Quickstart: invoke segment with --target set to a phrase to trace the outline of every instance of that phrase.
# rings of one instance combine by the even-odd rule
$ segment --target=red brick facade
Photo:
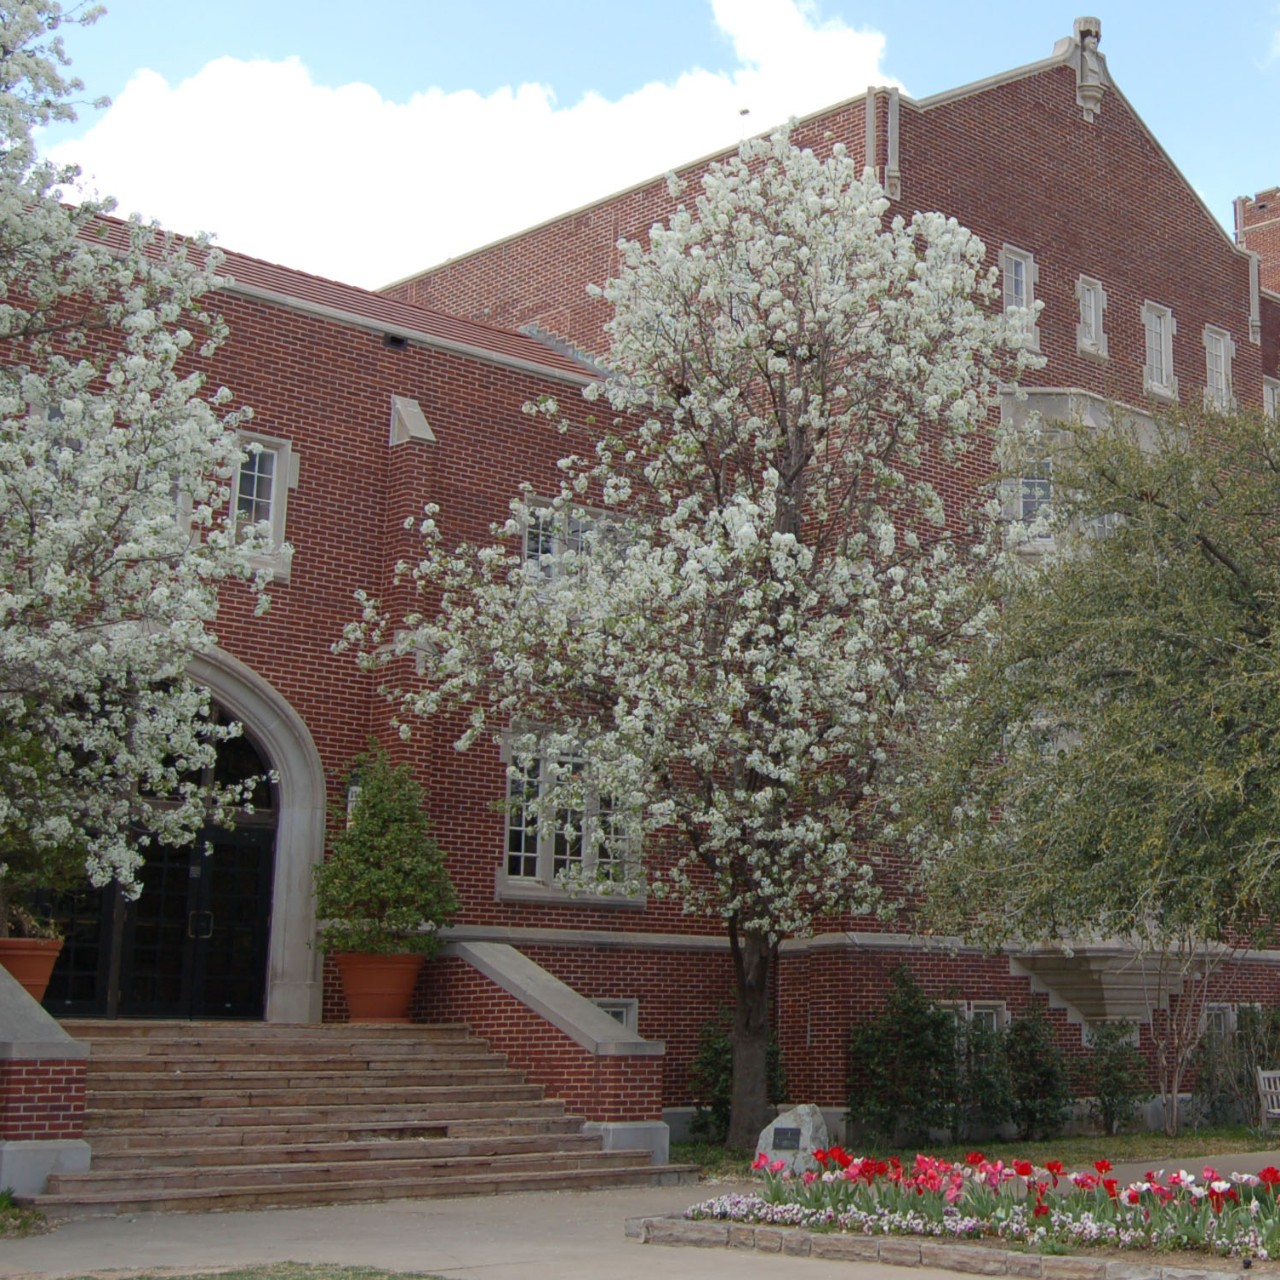
[[[733,999],[728,953],[714,920],[688,919],[674,902],[516,901],[500,896],[505,772],[494,746],[454,751],[461,724],[444,720],[415,727],[411,743],[400,747],[373,681],[331,647],[357,613],[352,592],[365,586],[394,608],[409,599],[391,580],[392,566],[417,548],[404,522],[438,501],[446,543],[485,540],[523,482],[546,494],[557,489],[556,460],[575,445],[520,411],[525,402],[549,393],[588,431],[577,393],[588,372],[551,343],[513,331],[526,325],[600,355],[605,308],[585,291],[616,271],[618,237],[640,238],[674,207],[665,182],[658,179],[417,276],[379,296],[232,255],[227,267],[237,282],[219,301],[233,334],[210,371],[255,410],[252,431],[293,446],[298,482],[288,492],[286,538],[295,548],[287,580],[276,581],[267,618],[251,619],[248,594],[229,589],[218,624],[221,645],[275,692],[315,746],[330,802],[338,798],[344,765],[376,733],[418,769],[460,898],[459,934],[509,942],[588,999],[636,999],[640,1036],[666,1041],[666,1058],[595,1058],[456,958],[435,965],[419,998],[422,1015],[464,1020],[576,1110],[600,1120],[644,1119],[689,1101],[687,1077],[699,1027]],[[1204,326],[1223,328],[1233,341],[1232,388],[1241,407],[1261,408],[1265,378],[1280,378],[1280,295],[1280,202],[1274,190],[1240,206],[1245,247],[1266,257],[1259,289],[1248,252],[1230,242],[1115,87],[1105,86],[1099,113],[1088,121],[1079,100],[1079,46],[1062,46],[1054,60],[919,104],[884,90],[804,120],[794,136],[820,150],[839,142],[874,165],[902,214],[938,208],[983,236],[993,265],[1005,245],[1034,256],[1044,368],[1032,379],[1040,388],[1077,389],[1108,400],[1145,405],[1143,304],[1156,302],[1174,315],[1173,364],[1182,403],[1196,403],[1206,382]],[[879,1007],[891,967],[906,961],[933,996],[1003,1001],[1014,1014],[1035,1003],[1048,1012],[1065,1054],[1081,1052],[1080,1030],[1005,960],[922,952],[904,937],[843,932],[876,925],[834,921],[814,946],[785,949],[776,994],[778,1029],[794,1098],[841,1106],[850,1022]],[[83,1064],[11,1064],[0,1077],[0,1138],[70,1121],[76,1110],[10,1113],[14,1070],[81,1071]],[[276,860],[301,872],[275,918],[309,919],[297,898],[321,849],[315,839],[283,839]],[[1080,277],[1105,289],[1106,357],[1080,349]],[[1280,968],[1260,961],[1240,970],[1223,999],[1280,1001]],[[390,444],[392,396],[416,400],[434,437]],[[307,1008],[295,1002],[286,1016],[343,1020],[346,1008],[330,973]],[[293,935],[276,956],[316,983],[304,940]],[[286,804],[315,804],[319,797],[291,795]],[[267,730],[245,717],[251,736]]]
[[[83,1137],[85,1097],[86,1059],[44,1059],[30,1060],[0,1061],[0,1142],[78,1139]]]

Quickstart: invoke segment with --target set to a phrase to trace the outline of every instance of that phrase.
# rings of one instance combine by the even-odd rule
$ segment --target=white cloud
[[[297,59],[275,62],[218,58],[175,87],[153,71],[141,70],[83,137],[50,150],[53,158],[82,165],[89,188],[116,195],[122,212],[140,211],[179,231],[211,230],[229,248],[355,283],[375,287],[738,141],[739,137],[858,94],[869,83],[889,82],[880,67],[885,38],[834,22],[820,25],[806,0],[711,0],[716,21],[731,42],[739,65],[729,75],[691,69],[672,83],[651,83],[613,102],[592,93],[570,106],[558,106],[551,88],[531,83],[481,95],[428,89],[402,104],[386,100],[369,85],[320,86]]]

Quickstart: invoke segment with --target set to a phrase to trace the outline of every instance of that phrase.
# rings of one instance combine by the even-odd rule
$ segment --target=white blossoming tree
[[[460,746],[498,735],[511,752],[509,794],[526,840],[532,822],[554,835],[556,878],[573,893],[635,892],[643,874],[653,895],[675,895],[687,913],[719,919],[728,935],[736,986],[730,1144],[752,1145],[764,1120],[770,987],[782,938],[805,934],[822,914],[867,913],[883,903],[871,853],[892,800],[885,765],[912,720],[911,707],[952,673],[963,637],[985,620],[965,586],[992,552],[993,509],[977,495],[997,374],[1017,371],[1024,322],[992,313],[993,281],[977,238],[937,213],[889,221],[883,192],[839,148],[825,161],[779,134],[708,170],[694,208],[681,207],[642,244],[622,244],[622,273],[601,291],[612,308],[610,377],[587,392],[611,420],[590,449],[562,461],[563,487],[544,507],[526,490],[492,547],[447,548],[432,510],[422,526],[428,551],[414,570],[425,604],[398,635],[398,652],[416,652],[427,682],[400,695],[409,711],[426,716],[462,706],[471,716]],[[369,655],[393,624],[367,599],[364,622],[349,634]]]
[[[207,694],[183,676],[188,659],[211,644],[218,583],[229,575],[248,575],[254,541],[229,535],[224,517],[229,479],[240,458],[227,392],[206,393],[191,361],[222,339],[222,324],[202,310],[202,296],[217,284],[212,253],[166,240],[154,227],[108,220],[106,202],[63,205],[59,188],[76,176],[39,160],[32,129],[74,115],[59,28],[67,21],[93,21],[96,10],[65,17],[51,0],[0,4],[0,815],[0,934],[11,922],[5,899],[79,865],[93,882],[134,886],[141,850],[151,838],[188,841],[208,816],[208,799],[191,777],[211,761],[217,731],[206,724]]]

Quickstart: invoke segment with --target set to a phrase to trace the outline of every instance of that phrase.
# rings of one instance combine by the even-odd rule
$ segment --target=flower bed
[[[995,1239],[1045,1251],[1063,1252],[1091,1246],[1145,1250],[1191,1250],[1261,1259],[1280,1258],[1279,1170],[1270,1166],[1257,1175],[1236,1173],[1224,1176],[1207,1166],[1199,1176],[1186,1171],[1145,1173],[1141,1180],[1121,1186],[1104,1159],[1087,1172],[1066,1172],[1061,1162],[993,1161],[974,1151],[960,1165],[922,1154],[909,1166],[870,1157],[854,1157],[836,1146],[812,1152],[820,1170],[793,1177],[784,1162],[758,1157],[753,1167],[764,1177],[759,1194],[726,1195],[693,1206],[684,1214],[689,1219],[785,1226],[869,1235],[908,1235],[964,1239]]]

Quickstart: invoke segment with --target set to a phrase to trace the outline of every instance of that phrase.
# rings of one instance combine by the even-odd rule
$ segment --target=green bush
[[[950,1128],[954,1121],[958,1080],[956,1020],[952,1014],[925,995],[908,970],[900,967],[891,973],[891,984],[883,1012],[854,1028],[850,1040],[851,1064],[848,1114],[850,1121],[861,1125],[868,1136],[890,1144],[897,1140],[927,1142],[929,1130]]]
[[[1116,1135],[1132,1122],[1139,1101],[1149,1094],[1146,1065],[1136,1045],[1134,1024],[1127,1022],[1099,1023],[1090,1029],[1088,1039],[1090,1051],[1080,1083],[1081,1091],[1093,1094],[1091,1113],[1106,1135]]]
[[[1010,1121],[1013,1108],[1013,1084],[1010,1073],[1007,1048],[1007,1032],[1001,1028],[994,1028],[981,1021],[972,1021],[957,1025],[958,1083],[953,1134],[957,1139],[986,1138]]]
[[[1029,1015],[1014,1021],[1006,1031],[1005,1043],[1012,1088],[1012,1119],[1021,1139],[1040,1140],[1056,1136],[1063,1130],[1069,1117],[1072,1099],[1062,1058],[1053,1041],[1049,1024],[1037,1009]]]
[[[327,952],[434,954],[440,948],[439,928],[450,920],[456,908],[455,893],[445,865],[445,856],[431,835],[422,790],[406,765],[393,765],[382,748],[375,745],[353,762],[352,781],[358,780],[358,790],[349,816],[345,810],[332,815],[337,830],[331,841],[331,856],[315,872],[316,910],[321,923],[320,946]]]
[[[723,1007],[715,1017],[700,1028],[697,1050],[690,1067],[690,1091],[697,1108],[690,1124],[690,1137],[695,1141],[723,1145],[727,1136],[731,1105],[733,1049],[732,1042],[733,1011]],[[771,1031],[767,1049],[767,1081],[768,1101],[775,1106],[787,1097],[787,1080],[776,1036]]]
[[[1206,1033],[1196,1051],[1194,1062],[1196,1082],[1193,1093],[1196,1113],[1201,1122],[1215,1126],[1242,1123],[1261,1128],[1262,1121],[1255,1069],[1280,1069],[1280,1008],[1241,1005],[1237,1010],[1235,1031],[1226,1035]]]

